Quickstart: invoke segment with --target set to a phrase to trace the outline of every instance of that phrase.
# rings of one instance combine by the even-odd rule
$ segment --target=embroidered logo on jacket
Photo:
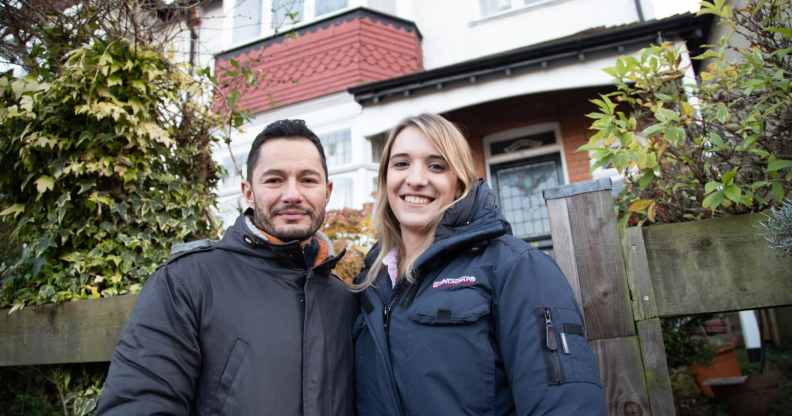
[[[456,278],[445,278],[441,280],[437,281],[432,284],[432,288],[436,289],[441,288],[441,289],[459,287],[464,287],[471,286],[475,285],[477,281],[476,277],[472,276],[463,276]]]

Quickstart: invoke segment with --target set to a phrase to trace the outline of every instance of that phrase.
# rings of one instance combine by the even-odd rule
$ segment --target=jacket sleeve
[[[168,265],[159,269],[145,284],[113,354],[109,371],[97,409],[98,415],[139,415],[146,414],[169,415],[190,415],[201,363],[201,354],[198,338],[198,323],[192,297],[180,281],[169,274]]]
[[[564,276],[553,260],[543,253],[533,250],[528,250],[515,259],[506,260],[502,263],[505,267],[499,271],[499,287],[495,288],[496,297],[494,303],[497,339],[508,375],[518,415],[605,415],[605,404],[596,359],[585,339],[582,319],[571,288]],[[548,330],[547,317],[552,329]]]

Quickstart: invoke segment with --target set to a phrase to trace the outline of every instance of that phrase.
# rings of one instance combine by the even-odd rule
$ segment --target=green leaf
[[[722,191],[718,191],[711,194],[704,199],[702,203],[702,207],[714,210],[720,206],[724,199],[724,194]]]
[[[13,204],[5,209],[1,212],[0,213],[0,217],[4,217],[10,215],[14,215],[15,218],[18,214],[19,214],[24,212],[25,208],[26,207],[22,204]]]
[[[54,188],[54,178],[45,175],[38,178],[35,182],[36,187],[39,194],[43,193]]]
[[[742,191],[740,187],[733,184],[728,186],[724,189],[724,193],[727,198],[732,201],[736,203],[742,203],[741,195],[742,197]]]
[[[792,28],[784,27],[772,27],[767,29],[769,32],[781,34],[784,38],[788,39],[792,39]]]
[[[727,186],[733,183],[735,177],[737,172],[737,168],[733,168],[725,174],[723,176],[723,184]]]
[[[712,192],[721,188],[722,188],[722,184],[720,182],[714,181],[710,181],[705,184],[705,194],[708,194]]]
[[[773,172],[792,167],[792,161],[790,160],[776,159],[777,160],[773,160],[768,163],[768,172]]]
[[[721,103],[718,106],[716,113],[716,119],[721,123],[725,123],[728,121],[729,117],[729,112],[728,108],[725,104]]]

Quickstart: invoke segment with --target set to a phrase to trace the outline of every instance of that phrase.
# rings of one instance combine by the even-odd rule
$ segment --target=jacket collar
[[[272,259],[278,261],[298,259],[302,261],[304,254],[299,240],[284,242],[264,232],[254,225],[252,220],[253,210],[249,208],[238,217],[233,225],[226,230],[218,247],[248,255]],[[345,253],[345,249],[336,255],[331,242],[323,232],[319,231],[311,238],[318,244],[318,251],[313,263],[312,267],[327,266],[332,269]]]

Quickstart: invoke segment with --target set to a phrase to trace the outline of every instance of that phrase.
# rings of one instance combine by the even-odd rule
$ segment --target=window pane
[[[233,23],[232,42],[235,44],[243,43],[256,38],[260,35],[261,17],[261,0],[237,0],[233,16]]]
[[[383,153],[385,144],[387,136],[384,132],[379,134],[375,135],[368,138],[371,144],[371,162],[375,163],[379,163]]]
[[[511,9],[511,0],[480,0],[480,7],[482,16],[487,16],[491,15],[507,10]]]
[[[326,134],[320,136],[320,141],[322,142],[327,160],[327,164],[329,169],[351,163],[351,131],[348,129],[338,131]]]
[[[546,206],[542,194],[542,190],[560,186],[560,164],[555,161],[548,161],[533,163],[527,160],[525,164],[500,168],[494,167],[497,191],[501,203],[503,214],[512,226],[515,236],[522,238],[531,238],[550,234],[549,219]]]
[[[352,178],[348,177],[331,176],[330,179],[333,183],[333,191],[327,207],[329,209],[340,209],[352,206],[352,202],[353,182]]]
[[[338,10],[347,7],[347,0],[316,0],[316,11],[315,15],[318,16]]]
[[[293,24],[302,21],[303,18],[304,0],[272,0],[272,28],[276,30],[276,31],[283,26]]]

